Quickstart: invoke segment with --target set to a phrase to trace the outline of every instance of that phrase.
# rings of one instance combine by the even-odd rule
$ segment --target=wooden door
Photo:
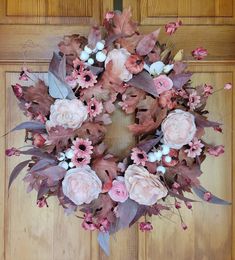
[[[88,34],[89,26],[95,22],[100,23],[104,12],[116,6],[132,7],[134,18],[139,22],[141,31],[148,32],[159,26],[180,17],[184,24],[170,40],[179,49],[185,48],[185,59],[189,60],[190,68],[194,73],[194,85],[203,82],[214,85],[218,90],[227,82],[232,82],[235,86],[235,8],[235,0],[126,0],[120,1],[102,0],[1,0],[0,5],[0,79],[1,85],[0,106],[0,137],[23,119],[22,113],[18,110],[15,98],[12,94],[10,84],[17,82],[17,75],[24,61],[34,71],[39,73],[46,72],[51,55],[62,36],[74,33]],[[96,239],[96,234],[87,232],[81,229],[80,220],[72,216],[65,216],[63,211],[53,199],[49,201],[50,208],[40,209],[35,206],[35,194],[26,194],[26,188],[20,177],[14,184],[8,197],[7,192],[8,174],[20,158],[6,159],[4,152],[5,148],[13,146],[20,147],[23,143],[23,133],[14,133],[0,139],[0,177],[0,260],[69,260],[108,259],[99,248]],[[150,233],[139,232],[136,224],[129,230],[122,231],[111,239],[111,255],[109,259],[116,260],[153,260],[158,259],[173,260],[220,260],[235,259],[235,252],[234,239],[235,229],[233,213],[233,206],[225,207],[198,203],[193,207],[193,211],[186,210],[182,212],[189,227],[188,231],[182,231],[176,215],[166,215],[165,217],[152,219],[154,231]],[[234,103],[234,90],[229,92],[218,92],[211,99],[208,105],[212,119],[222,121],[224,125],[224,134],[220,135],[210,132],[209,139],[217,143],[223,143],[226,147],[226,153],[218,160],[208,159],[204,166],[203,184],[217,195],[228,200],[233,200],[234,184],[233,172],[234,168],[235,142],[233,136],[235,124],[233,120],[235,113]],[[190,53],[192,49],[202,46],[209,50],[209,56],[206,61],[198,62],[193,62]],[[120,114],[116,114],[116,122],[120,125],[124,126],[128,123]],[[119,143],[118,149],[121,151],[128,140],[134,141],[128,138]],[[162,30],[161,36],[162,42],[167,41],[167,37]],[[112,135],[108,138],[115,140],[115,130]]]

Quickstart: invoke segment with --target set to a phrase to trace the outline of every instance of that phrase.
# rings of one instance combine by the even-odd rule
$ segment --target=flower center
[[[80,144],[79,147],[80,150],[85,151],[86,150],[86,146],[84,144]]]
[[[91,79],[92,78],[88,75],[85,75],[84,78],[86,82],[90,81]]]
[[[137,60],[136,63],[138,65],[140,65],[142,62],[142,60]]]
[[[139,155],[138,153],[138,158],[140,159],[144,159],[144,155],[140,153]]]
[[[92,104],[90,108],[93,110],[96,110],[96,108],[95,104]]]
[[[85,159],[81,157],[80,157],[76,159],[78,162],[81,162]]]

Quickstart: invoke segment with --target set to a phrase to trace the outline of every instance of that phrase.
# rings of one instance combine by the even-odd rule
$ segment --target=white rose
[[[112,61],[112,69],[114,72],[116,76],[117,74],[120,79],[125,82],[129,81],[132,77],[132,74],[126,69],[125,64],[125,63],[130,55],[131,55],[126,49],[122,48],[120,49],[114,49],[108,53],[107,57],[105,61],[105,68],[109,62],[110,61]]]
[[[51,105],[50,110],[50,117],[46,124],[48,128],[54,127],[57,126],[62,126],[65,128],[70,128],[74,129],[79,128],[86,119],[87,119],[88,115],[87,107],[79,100],[75,99],[71,100],[65,99],[57,99],[53,105]]]
[[[143,166],[138,166],[134,164],[129,166],[125,172],[125,181],[126,187],[129,193],[129,197],[140,204],[147,205],[154,205],[157,201],[166,196],[168,192],[166,187],[162,184],[157,175],[152,174],[147,171]]]
[[[89,204],[89,203],[95,199],[97,199],[102,190],[102,183],[101,181],[93,170],[88,166],[81,166],[83,167],[79,167],[72,169],[68,170],[62,183],[62,187],[64,195],[67,197],[77,205],[81,205],[85,203]]]

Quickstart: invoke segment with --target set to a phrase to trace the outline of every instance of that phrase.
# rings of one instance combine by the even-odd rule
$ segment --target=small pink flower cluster
[[[93,215],[90,213],[85,213],[84,215],[84,219],[82,223],[82,227],[86,230],[94,231],[95,230],[100,230],[98,231],[106,233],[105,232],[109,231],[110,227],[110,222],[105,218],[102,219],[97,223],[94,222]]]

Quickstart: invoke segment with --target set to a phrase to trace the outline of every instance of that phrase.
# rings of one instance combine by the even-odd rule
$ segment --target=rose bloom
[[[109,62],[110,61],[112,61],[112,69],[113,73],[119,77],[119,79],[125,82],[129,81],[132,77],[132,74],[126,69],[125,64],[130,55],[131,55],[126,49],[123,48],[119,49],[114,49],[108,53],[107,58],[105,62],[105,68]]]
[[[201,60],[205,57],[206,57],[208,53],[206,49],[199,47],[201,48],[196,48],[196,49],[192,51],[192,56],[197,60]]]
[[[134,164],[129,166],[125,172],[125,176],[124,176],[127,189],[129,193],[129,197],[140,204],[149,206],[153,205],[159,200],[167,195],[168,191],[166,187],[162,184],[157,175],[154,175],[148,172],[148,170],[142,166],[138,166]]]
[[[102,185],[101,181],[93,170],[88,166],[82,166],[72,169],[68,170],[62,183],[62,187],[64,195],[77,205],[81,205],[85,203],[89,204],[89,203],[95,199],[97,199],[102,189]]]
[[[170,113],[165,119],[162,123],[163,140],[165,144],[171,148],[175,149],[179,149],[184,145],[188,144],[193,138],[196,132],[195,118],[194,117],[191,113],[181,110],[177,109]]]
[[[49,121],[46,122],[47,127],[63,126],[65,128],[70,128],[74,129],[79,128],[86,119],[87,119],[88,115],[87,107],[79,100],[75,99],[71,100],[65,99],[57,99],[53,105],[51,105],[50,112],[50,116]]]
[[[128,192],[126,188],[124,178],[122,177],[118,177],[116,181],[115,179],[112,183],[112,186],[108,193],[112,200],[118,202],[125,202],[128,198]]]
[[[137,74],[141,72],[144,68],[144,60],[139,56],[135,54],[131,54],[133,55],[130,55],[125,64],[125,65],[129,72],[134,73],[132,74]]]
[[[173,83],[171,79],[165,75],[161,75],[153,79],[155,87],[156,87],[158,95],[159,94],[160,94],[171,89],[173,87]]]

